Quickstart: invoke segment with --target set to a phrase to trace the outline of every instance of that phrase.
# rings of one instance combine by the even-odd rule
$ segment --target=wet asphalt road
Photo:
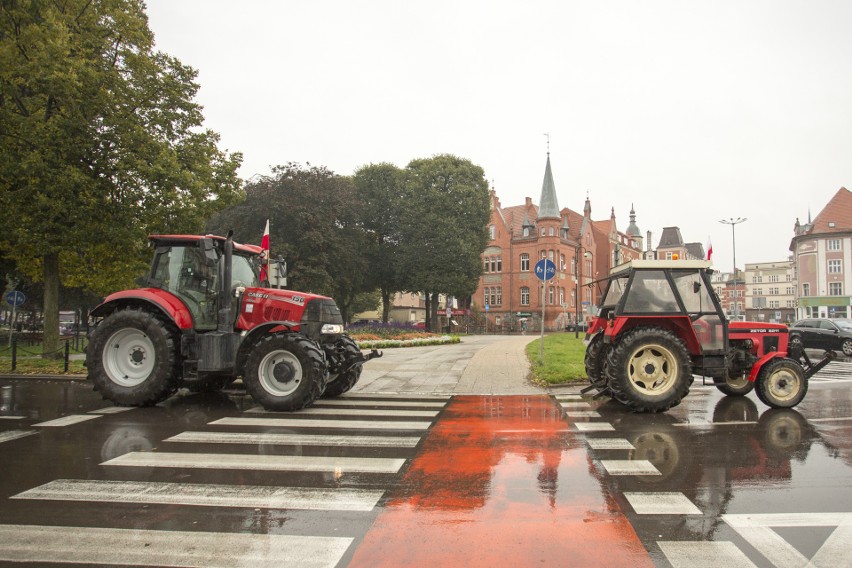
[[[581,397],[575,387],[547,393],[504,396],[358,393],[296,414],[264,413],[239,390],[203,395],[181,394],[153,408],[117,409],[106,404],[84,382],[64,380],[0,380],[0,565],[63,563],[168,566],[519,566],[542,565],[605,566],[850,566],[852,538],[852,362],[834,363],[812,380],[807,397],[796,410],[769,410],[753,396],[732,399],[697,381],[683,404],[662,415],[633,415],[616,403]]]

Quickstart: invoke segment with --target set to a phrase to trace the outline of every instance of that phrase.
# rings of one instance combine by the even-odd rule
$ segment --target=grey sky
[[[627,228],[630,205],[634,202],[640,230],[652,232],[655,247],[664,226],[679,226],[686,242],[713,242],[716,269],[731,271],[731,229],[719,219],[748,217],[737,229],[737,264],[787,259],[794,220],[815,216],[841,186],[852,187],[852,2],[844,1],[476,1],[371,1],[147,0],[148,12],[157,47],[198,70],[207,126],[222,135],[222,148],[245,153],[241,177],[270,173],[270,166],[293,161],[325,166],[347,176],[364,164],[388,161],[403,167],[412,159],[450,152],[482,166],[505,207],[522,204],[526,195],[538,203],[546,158],[545,132],[551,133],[551,160],[560,205],[581,212],[586,194],[590,195],[595,220],[606,219],[614,206],[620,230]]]

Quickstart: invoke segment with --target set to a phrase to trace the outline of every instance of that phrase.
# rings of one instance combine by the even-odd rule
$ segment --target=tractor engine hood
[[[343,333],[343,321],[339,309],[333,299],[325,296],[282,289],[254,288],[247,288],[243,294],[237,325],[238,329],[251,329],[257,326],[271,322],[278,322],[289,327],[298,327],[300,331],[312,337],[323,335],[335,335]]]

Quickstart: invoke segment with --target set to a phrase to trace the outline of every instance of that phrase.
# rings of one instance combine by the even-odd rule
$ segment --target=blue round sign
[[[24,304],[26,300],[26,297],[23,292],[17,291],[11,291],[6,294],[6,301],[9,305],[14,306],[20,306]]]
[[[556,272],[556,267],[553,261],[545,258],[538,261],[534,268],[535,273],[538,278],[543,281],[548,280],[554,277]]]

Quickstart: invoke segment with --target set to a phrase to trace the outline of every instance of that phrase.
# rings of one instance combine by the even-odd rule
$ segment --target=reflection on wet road
[[[70,381],[0,381],[0,562],[173,566],[205,565],[416,566],[574,565],[579,566],[848,566],[852,530],[852,393],[845,377],[835,380],[813,381],[806,399],[794,410],[770,410],[751,397],[733,398],[696,383],[682,404],[664,415],[635,415],[614,403],[568,393],[560,395],[482,396],[355,395],[318,403],[315,410],[295,414],[262,412],[241,392],[179,396],[153,408],[127,409],[107,407],[83,384]]]

